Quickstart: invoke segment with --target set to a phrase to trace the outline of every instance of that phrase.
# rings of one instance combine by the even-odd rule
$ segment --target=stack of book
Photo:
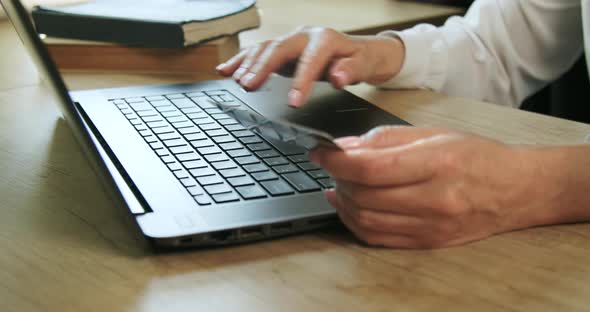
[[[255,4],[255,0],[201,0],[197,1],[177,0],[94,0],[78,4],[59,6],[36,6],[32,12],[32,17],[38,32],[42,35],[50,53],[59,67],[66,70],[94,70],[144,72],[213,72],[216,65],[238,52],[239,46],[237,35],[241,31],[258,27],[260,20]]]

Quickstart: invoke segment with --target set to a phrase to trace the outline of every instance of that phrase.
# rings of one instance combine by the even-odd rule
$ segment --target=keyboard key
[[[171,163],[167,164],[167,165],[171,171],[175,171],[183,169],[182,168],[182,166],[177,162],[173,162],[175,163]]]
[[[167,133],[163,133],[157,134],[158,138],[159,138],[162,140],[167,140],[180,139],[181,137],[180,135],[174,132],[169,132]]]
[[[148,143],[154,143],[158,142],[158,140],[155,136],[151,135],[150,136],[144,137],[145,141]]]
[[[334,180],[330,178],[327,178],[323,179],[319,179],[318,182],[323,186],[321,187],[328,188],[334,188],[336,185]]]
[[[167,102],[160,101],[158,102],[152,103],[152,104],[156,109],[157,110],[162,113],[162,112],[173,111],[177,111],[176,107],[174,107],[171,103]]]
[[[240,137],[238,138],[241,143],[246,144],[262,143],[263,141],[259,137],[255,136],[250,136],[248,137]]]
[[[136,118],[137,119],[131,119],[129,120],[132,125],[135,126],[142,125],[143,123],[144,122],[140,120]]]
[[[198,154],[194,152],[190,153],[180,154],[178,154],[177,157],[180,162],[184,162],[196,160],[199,160],[200,158]]]
[[[200,205],[210,205],[211,203],[211,201],[207,195],[204,194],[200,195],[194,196],[195,201]]]
[[[247,174],[240,168],[235,168],[231,169],[224,169],[219,171],[219,172],[224,178],[228,178],[244,176]]]
[[[232,193],[226,193],[213,195],[211,196],[216,203],[223,203],[228,202],[239,201],[239,197],[238,196],[235,192],[230,192]]]
[[[256,151],[267,150],[271,149],[271,148],[268,144],[264,143],[259,143],[255,144],[250,144],[246,145],[248,149],[249,149],[254,152]]]
[[[130,103],[130,105],[135,111],[150,110],[152,109],[152,106],[147,102],[142,99],[141,100],[135,103]]]
[[[164,140],[163,143],[168,147],[184,146],[188,144],[182,139],[173,139],[171,140]]]
[[[199,133],[200,131],[196,126],[192,126],[192,127],[181,128],[177,130],[181,133],[181,134],[186,135]]]
[[[263,171],[265,172],[260,172],[252,173],[252,177],[257,181],[263,181],[274,180],[278,179],[279,176],[275,173],[271,171]]]
[[[125,105],[126,103],[125,101],[121,100],[115,100],[112,102],[118,106],[121,105]]]
[[[249,185],[251,186],[246,186],[236,187],[236,191],[245,199],[251,199],[262,198],[267,196],[266,194],[259,186],[255,185]]]
[[[211,163],[215,162],[226,161],[224,160],[229,160],[229,156],[228,158],[225,154],[211,154],[207,155],[204,155],[204,157],[207,161]]]
[[[196,180],[195,180],[191,177],[181,178],[180,180],[183,185],[188,188],[188,187],[192,187],[197,185]],[[190,194],[193,195],[197,195],[195,194]]]
[[[293,143],[288,143],[268,138],[265,137],[266,141],[270,144],[276,149],[284,155],[291,156],[291,155],[302,154],[306,153],[307,151],[306,149],[300,146]]]
[[[207,114],[199,109],[199,111],[188,113],[187,112],[187,117],[191,119],[200,119],[208,117],[208,114]]]
[[[188,178],[189,178],[189,175],[187,171],[183,170],[177,170],[179,171],[174,171],[175,176],[179,179]]]
[[[265,171],[269,170],[268,169],[265,165],[258,163],[260,164],[252,164],[243,166],[243,168],[246,172],[251,173]]]
[[[193,92],[189,93],[185,93],[187,94],[185,95],[192,98],[193,97],[201,97],[206,96],[206,94],[202,92]]]
[[[195,177],[199,177],[215,175],[217,173],[210,167],[205,167],[203,168],[189,169],[190,174]]]
[[[172,126],[178,129],[179,128],[185,128],[192,127],[195,125],[190,121],[181,121],[183,122],[178,122],[172,123]]]
[[[204,188],[207,193],[211,195],[224,193],[228,193],[232,192],[232,188],[229,185],[225,184],[215,184],[213,185],[205,186]]]
[[[295,172],[299,171],[298,168],[291,164],[286,164],[288,165],[283,165],[272,167],[278,174],[283,174],[288,173]]]
[[[229,135],[229,134],[226,130],[222,129],[218,129],[216,130],[209,130],[205,131],[210,137],[221,136]]]
[[[200,133],[201,132],[197,133],[193,133],[185,135],[185,138],[189,141],[194,141],[206,139],[208,138],[204,133]],[[181,131],[182,129],[179,131]]]
[[[139,131],[146,130],[148,129],[146,125],[144,124],[137,124],[139,125],[135,125],[136,130]]]
[[[164,145],[160,142],[156,142],[154,143],[150,143],[150,147],[155,150],[159,149],[163,149],[164,147]]]
[[[182,113],[180,111],[174,110],[169,110],[161,112],[161,115],[169,120],[174,117],[182,116]]]
[[[169,155],[169,151],[166,149],[157,149],[156,152],[157,155],[160,156],[160,157]]]
[[[198,123],[199,127],[204,131],[219,130],[221,130],[221,126],[215,123],[208,123],[204,124]]]
[[[171,123],[181,122],[185,122],[189,120],[184,116],[180,115],[181,116],[170,117],[166,119]]]
[[[144,137],[152,135],[152,132],[149,130],[141,130],[143,131],[139,131],[139,134]]]
[[[328,178],[329,176],[329,174],[325,171],[322,169],[318,169],[320,170],[314,170],[306,172],[312,177],[315,179]]]
[[[233,119],[232,117],[225,113],[215,113],[215,114],[208,111],[211,115],[211,117],[219,122],[219,121],[227,119]]]
[[[222,136],[216,136],[212,138],[214,142],[215,141],[218,144],[233,142],[235,142],[235,140],[232,136],[228,135],[224,135]]]
[[[179,109],[186,108],[195,107],[196,105],[194,102],[187,98],[183,98],[185,97],[177,99],[172,99],[171,101],[176,107],[181,108]]]
[[[227,180],[232,186],[236,187],[240,186],[251,185],[255,184],[254,180],[251,177],[247,176],[240,176],[242,177],[238,177],[228,178]]]
[[[152,130],[155,134],[159,134],[166,133],[174,132],[174,128],[170,126],[166,125],[167,126],[157,128],[153,128]]]
[[[280,156],[277,152],[271,149],[270,150],[256,151],[255,153],[258,157],[263,158],[275,157]]]
[[[165,95],[167,98],[171,100],[176,99],[182,99],[186,97],[182,94],[168,94],[170,95]]]
[[[236,168],[237,166],[233,161],[229,160],[224,160],[226,161],[221,161],[212,163],[212,165],[216,170],[220,170],[227,169]]]
[[[317,165],[313,163],[309,162],[304,162],[302,163],[298,163],[297,166],[303,170],[307,171],[312,170],[320,169],[321,168]]]
[[[260,161],[254,156],[246,156],[244,157],[237,157],[233,159],[238,163],[238,164],[243,165],[259,163]]]
[[[176,161],[175,157],[171,156],[163,156],[165,157],[161,157],[162,161],[166,164],[168,164],[176,162]]]
[[[233,143],[229,143],[219,144],[219,146],[220,148],[225,151],[234,150],[242,148],[242,145],[236,142],[231,142]]]
[[[252,131],[248,130],[243,130],[241,131],[233,131],[232,134],[236,137],[240,138],[242,137],[246,137],[255,136],[255,135]]]
[[[145,110],[139,111],[138,110],[137,115],[141,117],[145,120],[147,121],[144,117],[148,117],[157,116],[159,117],[159,114],[153,109],[149,109],[151,110]],[[161,119],[161,118],[158,119],[162,120]]]
[[[305,192],[316,191],[321,189],[320,185],[304,173],[302,172],[291,173],[283,174],[282,176],[288,182],[296,189],[300,192]]]
[[[232,118],[230,119],[224,119],[218,120],[218,123],[224,126],[235,125],[235,124],[239,124],[238,121]],[[226,128],[227,130],[231,130],[227,127]],[[242,130],[241,128],[240,130]]]
[[[238,157],[247,156],[251,155],[251,154],[248,150],[244,149],[239,149],[235,150],[231,150],[227,151],[227,153],[230,157],[234,158]]]
[[[219,184],[224,182],[222,178],[220,176],[216,175],[211,175],[213,176],[208,176],[198,177],[196,178],[199,183],[203,186],[215,184]]]
[[[186,146],[181,146],[171,147],[170,150],[171,153],[176,154],[190,153],[194,151],[191,147],[184,145]]]
[[[236,124],[230,124],[225,127],[228,131],[239,131],[246,130],[246,128],[244,127],[236,121]]]
[[[147,96],[146,99],[151,102],[154,101],[159,101],[166,100],[166,98],[160,95],[156,95],[158,96]]]
[[[192,98],[201,109],[216,108],[218,107],[212,102],[212,100],[206,97],[201,97],[197,98]]]
[[[185,108],[181,109],[182,112],[186,114],[188,114],[201,112],[203,111],[199,108],[195,106],[196,107]]]
[[[289,164],[289,161],[286,159],[282,157],[275,157],[271,158],[267,158],[262,160],[269,166],[277,166],[282,165]]]
[[[213,117],[213,115],[220,114],[224,112],[219,108],[207,108],[209,109],[204,109],[205,111]]]
[[[196,141],[191,141],[191,145],[195,147],[196,148],[200,148],[211,147],[215,146],[213,142],[209,138],[205,138],[207,139],[204,139]]]
[[[304,162],[308,162],[309,161],[309,157],[308,154],[301,154],[297,155],[289,156],[288,158],[292,161],[296,163]]]
[[[154,128],[164,127],[168,127],[168,123],[164,121],[155,121],[153,122],[147,122],[148,127],[153,129]]]
[[[197,151],[202,155],[217,154],[222,153],[222,152],[220,148],[216,146],[211,146],[209,147],[197,148]]]
[[[285,195],[294,194],[294,190],[293,189],[290,185],[285,182],[281,180],[274,180],[272,181],[265,181],[260,183],[263,188],[273,196],[281,196]]]
[[[207,162],[206,162],[203,160],[193,160],[195,161],[191,161],[183,162],[183,165],[188,169],[203,168],[208,166]]]

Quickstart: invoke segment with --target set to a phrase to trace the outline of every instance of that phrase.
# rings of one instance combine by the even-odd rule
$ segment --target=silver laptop
[[[333,187],[334,183],[325,171],[308,161],[307,152],[318,143],[329,145],[332,137],[361,134],[378,125],[389,124],[408,124],[402,120],[345,91],[335,90],[325,83],[318,83],[310,100],[302,109],[289,108],[286,101],[291,79],[275,76],[258,92],[246,92],[230,79],[189,84],[149,86],[69,92],[20,2],[15,0],[0,0],[7,14],[44,77],[49,92],[55,95],[65,118],[90,161],[108,185],[125,204],[145,237],[158,247],[172,247],[220,245],[271,238],[312,230],[331,224],[337,219],[334,211],[324,199],[322,190]]]

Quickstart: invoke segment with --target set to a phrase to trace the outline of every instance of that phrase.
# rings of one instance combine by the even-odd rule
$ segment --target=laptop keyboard
[[[111,100],[186,189],[199,205],[206,205],[281,196],[287,196],[301,193],[314,192],[333,187],[334,183],[325,171],[309,161],[306,149],[297,145],[264,137],[246,128],[233,118],[223,112],[212,101],[243,109],[249,109],[231,93],[225,90],[210,91],[119,99]]]

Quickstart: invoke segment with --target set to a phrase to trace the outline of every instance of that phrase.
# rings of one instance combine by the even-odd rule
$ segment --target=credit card
[[[256,133],[267,139],[276,140],[301,146],[309,150],[319,147],[324,147],[337,149],[341,149],[338,145],[334,143],[334,138],[327,133],[290,122],[285,120],[268,118],[261,115],[240,103],[230,102],[218,102],[210,100],[212,104],[216,105],[221,111],[232,117],[247,129]]]

